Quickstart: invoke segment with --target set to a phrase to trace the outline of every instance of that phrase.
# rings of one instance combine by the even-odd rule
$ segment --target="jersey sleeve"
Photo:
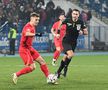
[[[23,31],[23,34],[26,35],[26,32],[34,33],[34,31],[29,27],[25,27]]]
[[[56,23],[54,23],[52,27],[54,29],[56,29]]]

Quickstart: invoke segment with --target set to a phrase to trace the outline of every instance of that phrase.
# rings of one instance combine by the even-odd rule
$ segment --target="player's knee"
[[[56,51],[61,52],[61,49],[57,49]]]
[[[74,55],[68,55],[68,59],[71,59],[73,56]]]
[[[59,52],[63,51],[62,50],[62,48],[61,49],[60,47],[55,49]]]
[[[70,59],[75,55],[73,54],[69,54],[67,57]]]
[[[43,60],[40,60],[39,64],[42,65],[46,64],[47,63]]]
[[[36,68],[35,66],[30,68],[33,70],[37,69]]]
[[[33,66],[33,70],[37,69],[36,68],[36,66]]]
[[[34,64],[30,65],[30,68],[33,70],[37,69],[36,68],[36,66],[37,65]]]

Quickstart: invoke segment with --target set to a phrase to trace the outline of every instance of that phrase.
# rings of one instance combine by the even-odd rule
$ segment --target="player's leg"
[[[36,60],[36,63],[37,61],[40,65],[41,70],[44,74],[47,78],[49,74],[49,71],[45,61],[44,60],[40,55]]]
[[[68,58],[69,57],[70,60],[71,54],[68,55],[67,52],[68,51],[72,51],[71,48],[72,50],[71,44],[64,42],[63,43],[63,49],[65,54],[66,54],[61,62],[58,70],[57,69],[58,77],[59,79],[60,75],[60,74],[62,70],[65,66],[65,62]]]
[[[56,66],[56,62],[58,59],[60,55],[61,51],[61,47],[56,47],[56,52],[55,50],[52,62],[52,65],[55,66]]]
[[[55,64],[59,57],[61,52],[63,49],[62,42],[60,41],[55,41],[55,43],[56,51],[55,51],[53,56],[52,65],[55,66],[57,64]]]
[[[70,60],[66,60],[65,63],[63,76],[66,77],[68,69],[68,66],[71,61],[71,58]]]
[[[35,66],[36,68],[35,63],[32,64],[28,66],[25,66],[24,68],[17,72],[12,74],[13,78],[13,83],[16,84],[17,84],[18,77],[25,74],[32,72],[35,68]]]
[[[43,72],[47,80],[50,75],[50,73],[48,67],[49,66],[47,66],[45,61],[38,52],[39,51],[36,51],[33,47],[31,51],[32,53],[33,60],[39,63],[41,71]],[[53,84],[57,84],[55,81]]]
[[[68,50],[70,51],[67,51],[67,57],[65,59],[64,71],[63,75],[64,75],[65,78],[67,73],[68,67],[68,66],[71,60],[74,55],[74,52],[72,50]]]
[[[9,53],[11,56],[12,52],[12,40],[10,40],[9,43],[9,50],[10,48]]]
[[[27,50],[24,51],[26,52],[20,52],[20,55],[25,64],[25,67],[19,71],[13,74],[13,80],[14,84],[17,84],[17,80],[19,76],[20,77],[22,75],[32,72],[34,70],[35,70],[36,67],[34,61],[33,63],[33,59],[29,51]]]
[[[67,73],[69,63],[70,63],[72,58],[74,55],[74,51],[76,47],[76,42],[74,42],[70,45],[71,49],[72,50],[69,49],[66,51],[67,57],[65,61],[64,74],[63,74],[65,78]]]
[[[12,48],[12,54],[15,55],[15,39],[13,39]]]
[[[60,65],[57,71],[58,77],[59,78],[60,78],[61,72],[63,69],[65,65],[65,60],[67,56],[68,55],[64,55],[62,60],[61,61]]]
[[[49,70],[47,66],[45,61],[44,60],[40,55],[36,60],[40,65],[41,70],[44,74],[47,80],[47,84],[50,76]],[[58,84],[58,82],[56,81],[50,83],[54,84]]]
[[[32,56],[34,61],[38,62],[40,65],[41,70],[44,74],[47,78],[49,74],[49,71],[45,61],[44,60],[38,52],[39,51],[37,51],[33,48],[32,47],[32,52],[33,52]]]
[[[11,42],[11,55],[14,55],[15,53],[15,39],[12,39]]]

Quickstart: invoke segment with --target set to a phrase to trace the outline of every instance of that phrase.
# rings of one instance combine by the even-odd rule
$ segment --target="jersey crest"
[[[27,32],[30,32],[30,29],[28,27]]]
[[[77,24],[76,27],[77,25],[77,30],[80,30],[81,28],[81,24]]]

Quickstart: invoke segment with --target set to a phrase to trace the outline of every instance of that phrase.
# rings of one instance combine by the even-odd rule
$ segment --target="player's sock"
[[[60,51],[56,50],[54,53],[54,59],[57,60],[60,55]]]
[[[40,67],[42,71],[45,75],[47,78],[49,74],[49,72],[48,68],[46,64],[42,65]]]
[[[69,62],[70,64],[71,59],[66,58],[64,68],[64,75],[63,73],[64,77],[66,77],[68,68]]]
[[[63,68],[64,68],[65,62],[62,60],[58,70],[57,69],[58,79],[60,76],[60,74]]]
[[[21,76],[22,75],[33,71],[30,67],[26,67],[16,73],[17,77]]]

